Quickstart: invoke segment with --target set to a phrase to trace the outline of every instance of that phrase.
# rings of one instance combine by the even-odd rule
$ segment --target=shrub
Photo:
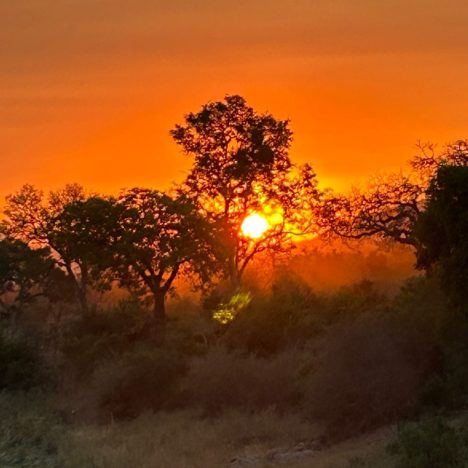
[[[60,444],[64,436],[64,426],[58,417],[49,407],[47,403],[39,395],[28,393],[21,393],[14,395],[0,391],[0,467],[46,467],[51,468],[63,466],[56,460]]]
[[[396,420],[409,413],[417,399],[427,365],[427,358],[425,350],[413,349],[408,341],[386,323],[368,318],[338,325],[325,336],[318,349],[318,354],[311,373],[305,377],[303,384],[309,415],[325,423],[327,436],[332,440],[345,438]]]
[[[388,303],[387,299],[377,291],[371,282],[365,281],[352,286],[342,288],[329,296],[315,294],[309,286],[293,277],[289,278],[281,277],[281,281],[274,284],[271,295],[255,298],[249,308],[238,314],[235,320],[227,326],[222,340],[228,348],[249,351],[261,356],[268,356],[290,347],[299,347],[318,336],[333,324],[343,320],[347,320],[365,315],[380,313]]]
[[[222,341],[229,349],[233,349],[251,352],[263,357],[267,357],[287,348],[298,346],[316,335],[324,328],[323,300],[313,293],[309,287],[302,283],[296,281],[280,282],[274,287],[271,295],[255,298],[247,309],[238,314],[235,320],[226,327]]]
[[[270,359],[259,358],[251,355],[241,355],[229,352],[222,347],[211,349],[206,356],[194,359],[191,363],[189,371],[184,381],[184,389],[188,404],[202,407],[206,414],[213,415],[227,409],[237,409],[251,411],[256,411],[271,407],[281,410],[294,406],[298,401],[300,397],[297,386],[297,379],[300,366],[300,361],[298,353],[293,351],[282,353]]]
[[[42,380],[38,359],[30,344],[17,335],[12,335],[0,330],[0,392],[2,389],[13,390],[26,390],[34,386],[39,384]]]
[[[136,302],[128,301],[122,301],[118,306],[104,310],[98,310],[82,315],[70,325],[65,332],[61,349],[67,362],[80,377],[91,375],[96,366],[106,360],[115,359],[118,355],[128,351],[140,340],[148,335],[149,329],[147,320],[148,315]]]
[[[459,429],[452,427],[436,416],[417,422],[413,422],[407,423],[399,427],[396,441],[389,446],[389,451],[397,457],[397,466],[400,468],[435,468],[464,467],[468,466],[467,458],[468,456],[468,435],[464,429]]]
[[[116,418],[132,418],[147,410],[155,411],[169,406],[177,399],[178,385],[186,370],[186,364],[184,358],[176,351],[171,349],[153,346],[143,343],[121,357],[118,363],[104,365],[95,373],[94,384],[100,396],[101,408]]]

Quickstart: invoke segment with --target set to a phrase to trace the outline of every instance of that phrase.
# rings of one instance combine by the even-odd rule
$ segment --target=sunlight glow
[[[243,222],[241,226],[241,230],[244,236],[254,239],[260,238],[270,227],[269,222],[262,216],[256,213],[253,213],[246,217]]]

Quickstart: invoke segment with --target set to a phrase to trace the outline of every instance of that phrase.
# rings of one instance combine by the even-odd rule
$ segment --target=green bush
[[[295,278],[282,278],[274,284],[271,294],[254,298],[250,306],[244,310],[228,325],[222,337],[222,341],[228,348],[252,352],[260,356],[266,357],[291,347],[302,346],[309,341],[316,338],[329,327],[338,322],[355,318],[365,315],[380,314],[388,304],[387,299],[378,292],[371,282],[365,281],[348,287],[344,287],[329,295],[318,295],[306,284]]]
[[[19,393],[14,395],[0,391],[0,466],[5,468],[16,467],[32,467],[57,468],[64,466],[58,462],[58,453],[61,442],[66,435],[65,427],[58,416],[48,406],[47,402],[38,395],[30,393]]]
[[[130,351],[138,341],[148,338],[150,331],[148,314],[136,302],[128,301],[122,301],[118,306],[104,310],[98,310],[82,315],[69,325],[65,332],[61,348],[67,364],[80,378],[90,376],[96,367],[104,361],[114,359],[121,354]]]
[[[42,382],[42,377],[37,355],[26,340],[17,335],[12,335],[0,330],[0,390],[26,390]]]
[[[407,423],[399,427],[396,441],[389,446],[389,451],[396,456],[398,468],[435,468],[468,467],[468,435],[465,429],[452,427],[436,416],[417,422]]]
[[[229,349],[252,352],[259,356],[268,357],[282,350],[299,345],[310,339],[323,330],[323,300],[316,295],[309,287],[296,281],[290,281],[277,284],[270,295],[266,296],[255,297],[249,307],[239,313],[236,317],[226,328],[221,340]]]

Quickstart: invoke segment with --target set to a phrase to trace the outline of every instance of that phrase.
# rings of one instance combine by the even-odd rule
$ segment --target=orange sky
[[[75,181],[95,190],[114,191],[123,186],[148,185],[163,188],[182,178],[190,163],[171,140],[168,131],[188,111],[196,110],[207,100],[221,99],[226,93],[242,93],[257,110],[268,110],[280,118],[291,118],[295,139],[291,154],[295,161],[312,163],[323,183],[344,188],[375,172],[400,168],[413,153],[416,140],[443,142],[468,137],[468,2],[461,0],[182,0],[0,0],[0,197],[28,181],[46,189]]]

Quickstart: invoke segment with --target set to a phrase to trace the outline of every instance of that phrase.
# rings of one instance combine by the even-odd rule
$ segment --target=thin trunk
[[[165,322],[167,318],[166,314],[165,301],[165,292],[160,290],[153,292],[154,305],[153,303],[153,317],[156,322],[163,323]]]
[[[87,296],[87,274],[81,276],[81,282],[77,277],[74,271],[72,266],[69,262],[65,262],[65,267],[69,276],[72,280],[74,285],[76,296],[80,305],[81,311],[86,314],[89,310]]]
[[[77,284],[77,292],[78,298],[82,312],[85,313],[89,312],[89,309],[87,297],[86,288],[82,285]]]
[[[233,294],[237,292],[240,289],[241,285],[241,276],[237,271],[233,271],[235,272],[232,272],[229,279],[231,292]]]

